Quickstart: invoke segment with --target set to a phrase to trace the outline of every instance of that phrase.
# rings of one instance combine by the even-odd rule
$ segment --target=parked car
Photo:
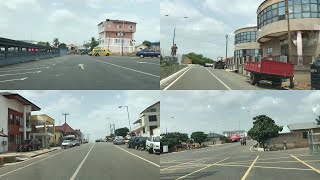
[[[125,144],[124,138],[122,137],[115,137],[114,141],[113,139],[113,144],[117,144],[115,145],[120,144]]]
[[[146,141],[146,151],[150,152],[148,153],[160,154],[160,136],[153,136],[149,137]]]
[[[146,148],[145,144],[146,146],[146,139],[147,141],[148,137],[136,137],[133,143],[133,147],[136,149],[142,148],[145,149]]]
[[[149,57],[160,57],[160,51],[156,51],[148,49],[144,49],[136,53],[136,56],[139,56],[140,58]]]
[[[18,144],[17,151],[26,151],[39,150],[41,147],[41,142],[37,139],[31,139],[27,140],[23,140],[25,141],[21,144],[19,146]]]
[[[127,148],[133,148],[134,146],[135,139],[138,137],[132,137],[132,139],[131,137],[127,143]]]
[[[73,146],[80,146],[80,141],[78,140],[73,140]]]
[[[64,140],[61,145],[62,145],[62,149],[70,148],[73,147],[72,141],[70,140]]]
[[[79,52],[81,53],[79,54],[83,55],[87,55],[90,51],[89,49],[86,49]]]
[[[320,90],[320,57],[318,57],[317,61],[316,61],[312,64],[310,65],[311,77],[311,89],[314,90]]]

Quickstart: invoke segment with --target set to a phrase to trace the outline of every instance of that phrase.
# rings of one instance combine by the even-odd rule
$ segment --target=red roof
[[[74,133],[74,131],[69,125],[65,123],[66,124],[64,124],[61,126],[55,126],[55,131],[60,131],[64,132],[66,129],[66,133]]]

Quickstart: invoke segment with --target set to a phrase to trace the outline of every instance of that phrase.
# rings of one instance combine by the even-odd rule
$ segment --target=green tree
[[[319,125],[320,125],[320,114],[316,119],[316,124]]]
[[[148,47],[146,48],[150,49],[151,45],[151,42],[146,40],[145,41],[144,40],[142,44],[146,46]]]
[[[205,57],[201,54],[197,54],[193,52],[190,53],[182,56],[185,58],[188,57],[190,59],[191,59],[193,64],[206,65],[204,64],[208,63],[212,64],[214,61],[212,59]]]
[[[58,47],[62,49],[66,49],[67,47],[68,46],[64,43],[61,43],[61,45],[60,43]]]
[[[188,134],[184,133],[174,132],[170,132],[172,133],[163,134],[161,135],[162,137],[160,141],[161,145],[161,146],[166,145],[168,145],[168,148],[171,149],[175,146],[181,144],[183,142],[187,142],[188,138]]]
[[[200,145],[204,142],[205,142],[206,138],[207,140],[207,136],[204,132],[200,131],[197,131],[199,132],[194,132],[191,134],[191,138],[195,141],[194,142],[201,144]]]
[[[99,45],[99,42],[94,39],[96,38],[93,37],[91,38],[90,47],[91,52],[93,49],[94,48]]]
[[[38,45],[48,47],[50,47],[50,43],[48,42],[41,42],[41,41],[36,44]]]
[[[282,131],[283,127],[281,126],[276,125],[274,120],[269,117],[265,115],[260,115],[253,118],[254,122],[253,121],[253,126],[248,132],[248,136],[249,136],[253,139],[259,142],[263,147],[265,150],[265,142],[269,139],[274,137],[278,137],[279,130],[280,131]]]
[[[87,49],[90,48],[90,43],[86,43],[82,45]]]
[[[54,38],[53,43],[54,47],[58,47],[60,43],[58,38]]]
[[[122,128],[120,128],[115,130],[116,137],[117,136],[123,136],[123,137],[127,136],[127,135],[129,131],[130,130],[126,127]]]

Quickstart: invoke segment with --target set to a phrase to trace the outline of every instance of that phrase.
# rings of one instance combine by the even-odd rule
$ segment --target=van
[[[112,53],[109,49],[105,48],[95,48],[90,52],[89,51],[88,55],[93,56],[107,56],[112,55]]]

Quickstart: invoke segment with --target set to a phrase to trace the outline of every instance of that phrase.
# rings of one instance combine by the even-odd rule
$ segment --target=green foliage
[[[211,63],[211,65],[214,61],[212,59],[205,57],[201,54],[197,54],[193,52],[190,53],[186,55],[189,59],[191,59],[193,64],[199,64],[204,66],[207,63]]]
[[[90,43],[86,43],[82,45],[87,49],[90,48],[91,44],[90,46]]]
[[[207,139],[207,134],[203,133],[205,132],[199,131],[198,132],[194,132],[191,134],[191,138],[195,141],[194,142],[201,144],[200,145]]]
[[[64,43],[60,43],[62,44],[59,44],[58,48],[65,49],[67,48],[67,45]]]
[[[151,42],[146,40],[142,43],[142,44],[148,47],[149,50],[151,46]]]
[[[60,44],[59,39],[58,38],[54,38],[53,43],[54,47],[58,47]]]
[[[316,124],[319,125],[320,125],[320,114],[316,119]]]
[[[123,136],[123,137],[127,136],[127,135],[129,131],[130,130],[126,127],[122,128],[120,128],[115,130],[116,137],[117,136]]]
[[[171,149],[175,146],[181,144],[181,142],[186,142],[188,139],[188,135],[186,133],[172,132],[170,133],[160,135],[162,136],[162,137],[160,141],[161,145],[161,146],[166,145],[168,145],[169,149]]]
[[[278,137],[278,136],[279,131],[282,131],[283,127],[281,126],[276,125],[274,120],[269,117],[265,115],[260,115],[253,118],[254,122],[253,121],[253,126],[248,132],[248,136],[257,141],[264,146],[266,141],[269,139],[274,137]]]
[[[48,42],[41,42],[41,41],[36,44],[38,45],[48,47],[50,47],[50,43]]]
[[[91,52],[93,49],[94,48],[99,45],[99,42],[94,39],[96,38],[93,37],[91,38],[90,47]]]

